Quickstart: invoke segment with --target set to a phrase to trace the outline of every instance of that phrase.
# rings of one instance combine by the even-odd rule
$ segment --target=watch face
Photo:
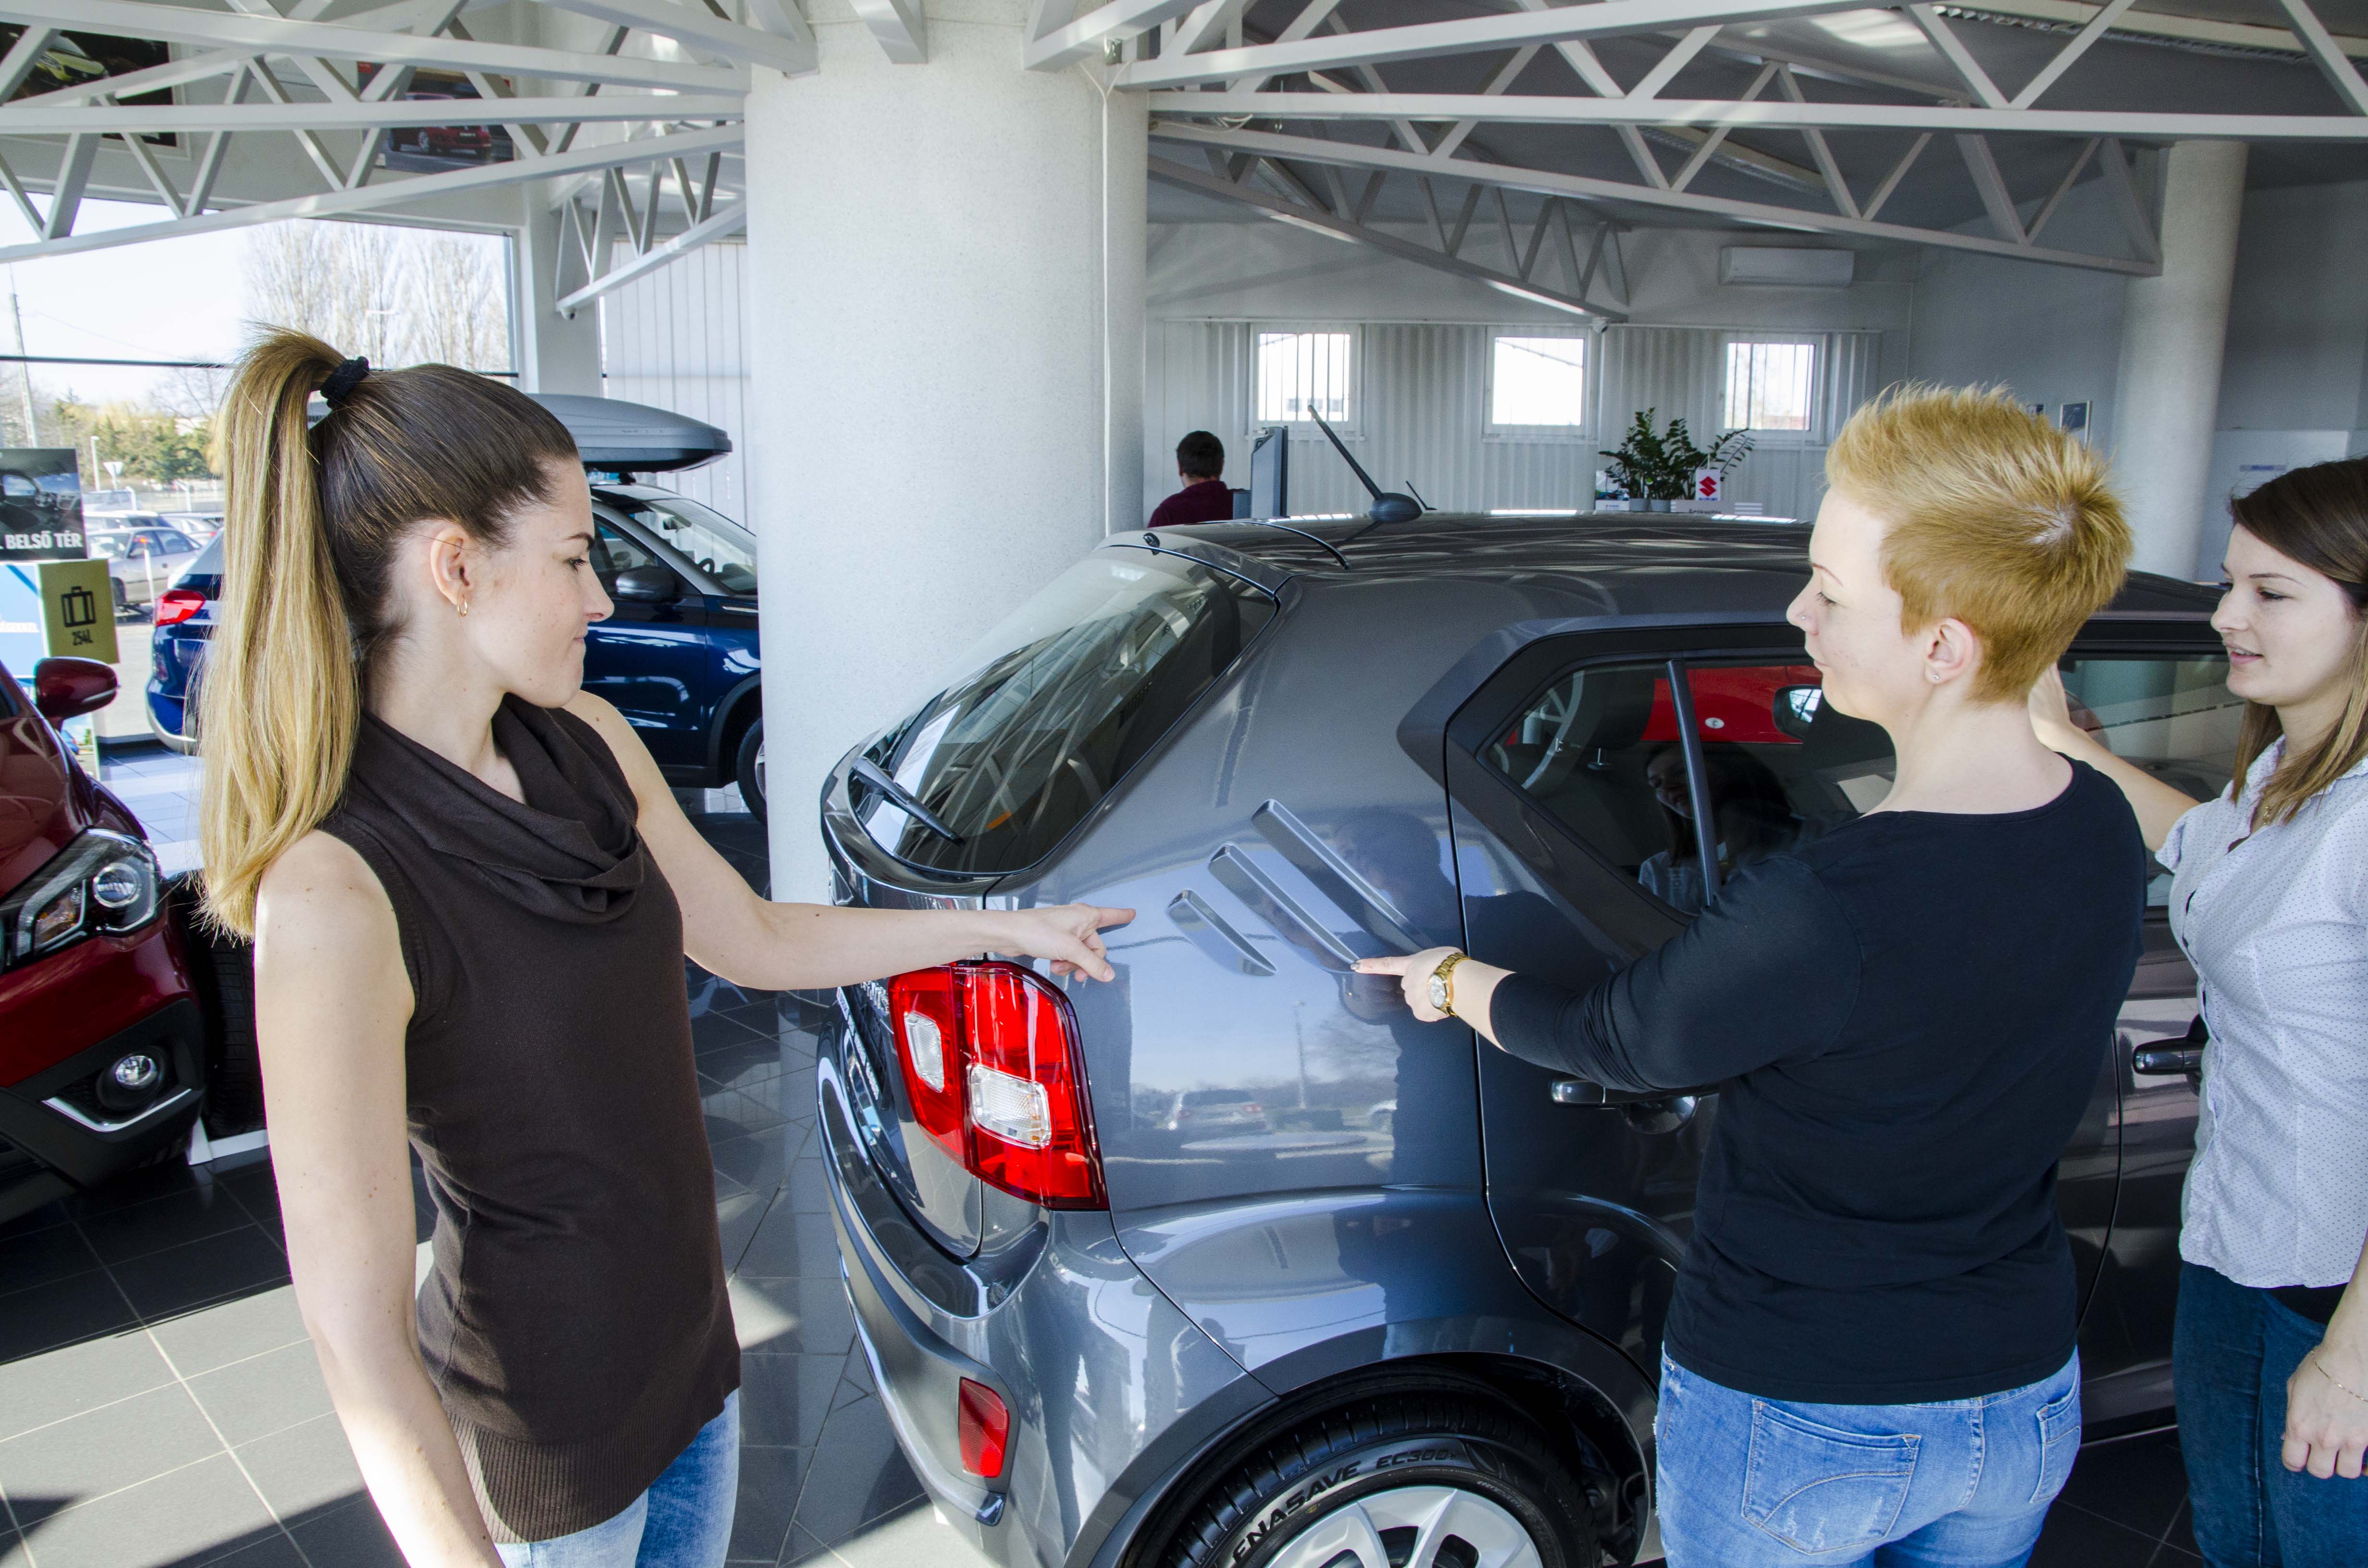
[[[1434,1008],[1443,1012],[1447,1010],[1449,993],[1447,981],[1435,971],[1429,978],[1429,1000]]]

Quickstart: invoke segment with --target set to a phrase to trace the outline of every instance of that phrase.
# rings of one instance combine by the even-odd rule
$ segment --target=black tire
[[[114,611],[119,618],[128,614],[131,608],[123,582],[120,579],[110,577],[110,585]]]
[[[759,715],[742,735],[736,748],[734,776],[747,810],[760,824],[767,820],[763,756],[763,720]]]
[[[207,1094],[203,1119],[209,1137],[222,1138],[258,1130],[265,1122],[264,1095],[255,1022],[252,944],[220,932],[199,916],[197,892],[193,879],[183,877],[173,880],[170,900],[171,917],[178,924],[205,1026]]]
[[[1321,1568],[1342,1560],[1313,1532],[1353,1508],[1368,1513],[1397,1568],[1451,1568],[1466,1561],[1452,1533],[1420,1563],[1405,1561],[1417,1532],[1410,1527],[1383,1528],[1393,1510],[1419,1506],[1437,1488],[1466,1495],[1455,1501],[1477,1521],[1500,1530],[1507,1517],[1529,1536],[1539,1568],[1597,1568],[1600,1555],[1588,1494],[1577,1477],[1555,1457],[1559,1449],[1535,1423],[1477,1390],[1445,1378],[1415,1382],[1404,1392],[1376,1392],[1285,1431],[1261,1446],[1185,1509],[1175,1535],[1146,1561],[1163,1568]],[[1390,1568],[1349,1556],[1359,1568]]]

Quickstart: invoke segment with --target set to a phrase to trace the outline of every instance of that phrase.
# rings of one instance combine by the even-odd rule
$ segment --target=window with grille
[[[1816,352],[1813,342],[1732,341],[1727,344],[1724,427],[1761,431],[1809,433],[1814,427]]]
[[[1500,335],[1492,337],[1488,423],[1492,431],[1520,434],[1578,434],[1586,421],[1587,337],[1581,336],[1533,336]]]
[[[1347,332],[1262,332],[1258,335],[1256,364],[1256,417],[1260,423],[1309,421],[1315,415],[1338,426],[1352,417],[1351,383],[1353,335]]]

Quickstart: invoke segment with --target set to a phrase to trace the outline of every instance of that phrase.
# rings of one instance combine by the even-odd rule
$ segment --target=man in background
[[[1234,514],[1232,493],[1223,481],[1224,451],[1221,441],[1210,432],[1196,430],[1184,437],[1177,448],[1178,468],[1184,488],[1163,500],[1152,514],[1147,526],[1152,528],[1231,519]]]

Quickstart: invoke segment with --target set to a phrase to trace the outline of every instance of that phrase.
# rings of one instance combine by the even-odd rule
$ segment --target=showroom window
[[[1351,392],[1353,334],[1347,332],[1260,332],[1257,337],[1256,377],[1257,418],[1259,423],[1306,422],[1315,414],[1338,426],[1349,423],[1352,415]]]
[[[1579,437],[1584,433],[1587,411],[1588,338],[1583,335],[1533,335],[1501,334],[1492,336],[1488,381],[1487,432],[1493,436],[1520,437]]]
[[[1807,434],[1815,428],[1816,344],[1806,341],[1763,341],[1736,340],[1726,343],[1723,428]]]

